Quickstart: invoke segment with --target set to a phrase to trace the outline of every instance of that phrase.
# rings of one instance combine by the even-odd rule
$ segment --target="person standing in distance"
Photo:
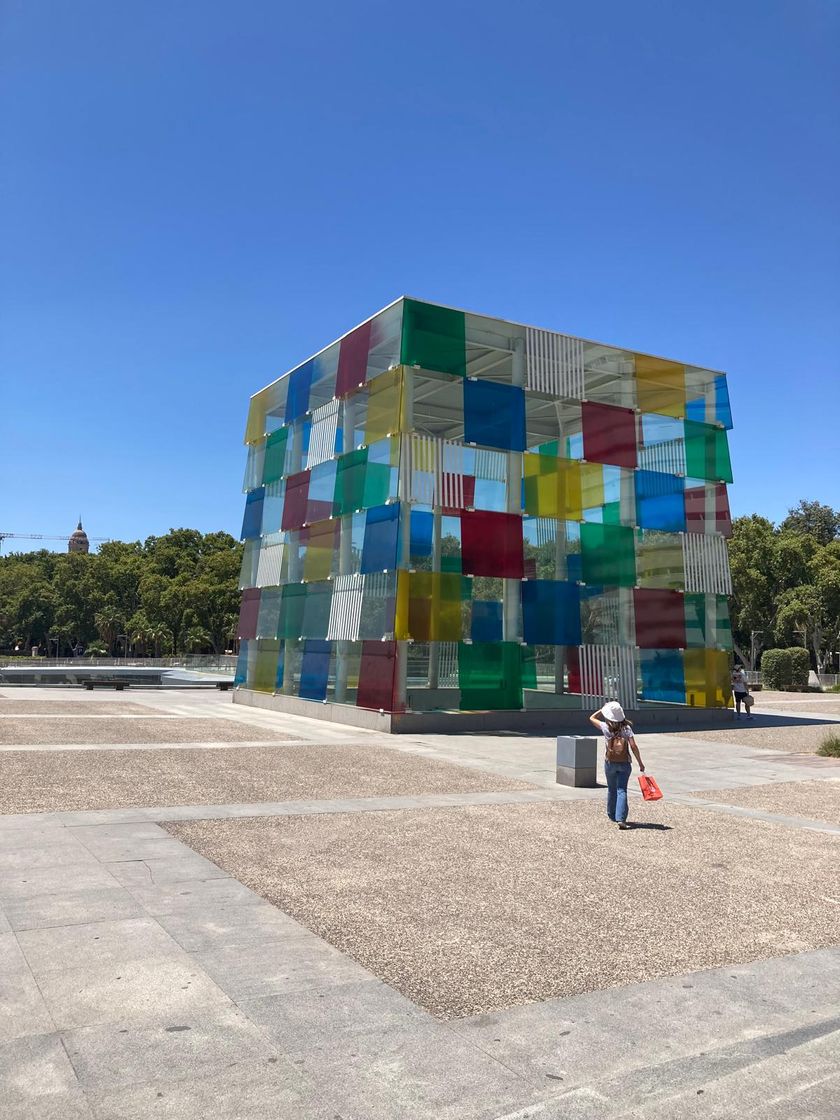
[[[645,769],[633,732],[632,726],[626,718],[622,706],[616,701],[608,701],[600,710],[589,717],[590,722],[602,733],[605,741],[605,772],[608,790],[607,801],[607,813],[610,820],[618,824],[619,829],[627,829],[628,804],[627,787],[632,768],[631,751],[635,756],[641,772],[644,773]]]
[[[750,707],[746,699],[748,695],[748,686],[745,673],[741,665],[736,665],[733,670],[731,676],[731,685],[736,708],[736,719],[741,719],[741,705],[743,704],[746,712],[747,718],[752,719]]]

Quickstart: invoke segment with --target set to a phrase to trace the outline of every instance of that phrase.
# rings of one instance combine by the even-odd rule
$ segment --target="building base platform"
[[[338,703],[313,701],[280,694],[270,694],[239,688],[232,693],[234,703],[393,734],[452,734],[463,733],[580,734],[589,727],[587,721],[591,710],[562,709],[464,711],[410,711],[399,713],[381,712]],[[627,716],[640,733],[727,728],[733,723],[733,709],[714,709],[661,705],[654,705],[628,711]]]

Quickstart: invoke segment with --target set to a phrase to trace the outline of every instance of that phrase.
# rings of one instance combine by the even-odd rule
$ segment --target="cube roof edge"
[[[532,323],[524,323],[501,316],[495,316],[418,297],[408,294],[403,294],[377,310],[330,342],[251,394],[251,398],[258,396],[281,380],[317,357],[332,346],[340,342],[359,328],[400,303],[408,300],[495,322],[508,324],[519,329],[535,329],[574,338],[586,344],[605,347],[644,357],[701,370],[718,375],[726,375],[726,371],[706,365],[663,356],[616,343],[593,339],[554,328],[536,326]]]

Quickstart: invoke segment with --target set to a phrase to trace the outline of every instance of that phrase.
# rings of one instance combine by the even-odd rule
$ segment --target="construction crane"
[[[70,539],[70,534],[49,535],[38,533],[17,533],[0,531],[0,551],[2,551],[2,546],[4,541],[11,538],[22,539],[55,540],[60,540],[66,542]],[[89,542],[94,543],[101,543],[109,541],[112,538],[104,538],[88,537]]]

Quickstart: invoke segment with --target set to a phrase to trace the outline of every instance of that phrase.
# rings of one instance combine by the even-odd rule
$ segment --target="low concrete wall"
[[[239,688],[234,691],[232,700],[236,703],[395,734],[520,732],[538,734],[580,734],[589,730],[588,711],[551,709],[514,711],[410,711],[402,713],[382,713],[349,705],[307,700],[281,694],[268,694]],[[733,716],[730,710],[656,706],[630,711],[628,715],[638,733],[672,730],[725,728],[731,725]]]

